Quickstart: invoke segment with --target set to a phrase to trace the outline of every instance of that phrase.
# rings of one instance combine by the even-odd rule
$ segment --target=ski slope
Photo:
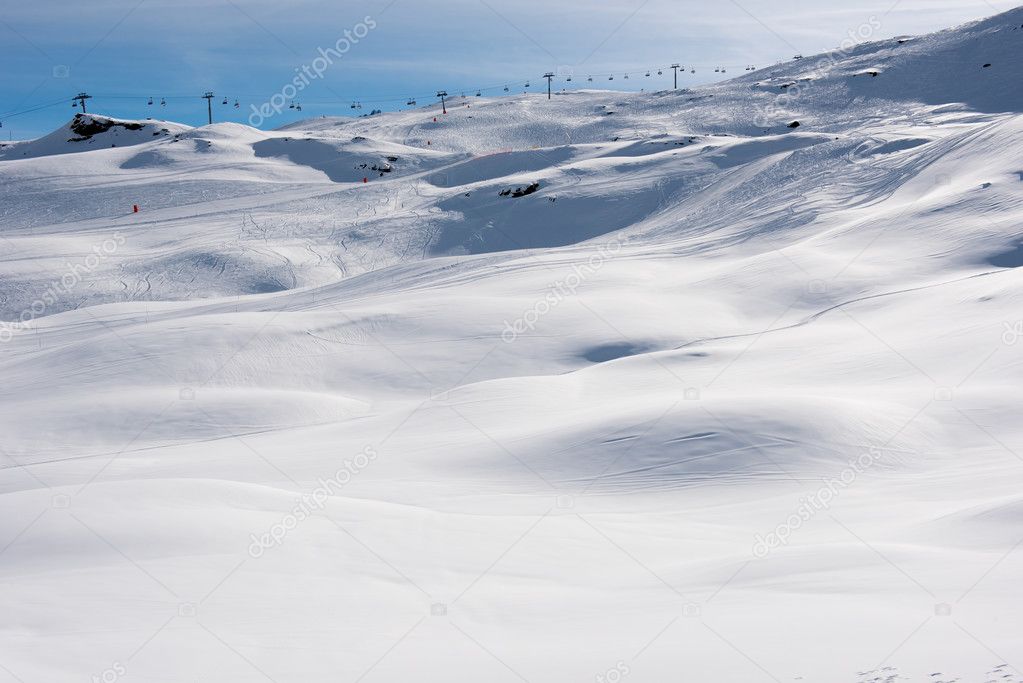
[[[884,41],[785,63],[700,89],[634,94],[594,91],[453,100],[446,115],[434,106],[370,117],[313,119],[269,132],[229,123],[200,127],[84,114],[41,139],[0,145],[0,496],[0,681],[668,681],[1014,681],[1023,679],[1023,427],[1018,419],[1023,371],[1023,159],[1023,8],[930,36]]]

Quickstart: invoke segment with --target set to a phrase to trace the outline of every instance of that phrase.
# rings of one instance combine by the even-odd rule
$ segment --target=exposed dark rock
[[[514,189],[506,189],[499,192],[499,196],[507,197],[508,196],[515,198],[522,197],[536,192],[540,186],[540,182],[534,182],[524,188],[522,187],[518,187]]]
[[[512,198],[522,197],[534,193],[538,190],[540,186],[539,182],[535,182],[524,188],[516,188],[511,194]]]
[[[70,125],[70,130],[80,137],[68,139],[71,141],[81,141],[90,139],[94,135],[108,131],[116,127],[120,127],[134,131],[141,130],[145,124],[135,123],[119,122],[107,119],[97,119],[80,114],[76,114]]]

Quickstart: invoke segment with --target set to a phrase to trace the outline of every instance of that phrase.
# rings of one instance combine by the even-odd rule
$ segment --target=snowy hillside
[[[787,62],[706,88],[639,94],[592,91],[455,100],[402,113],[315,119],[268,133],[232,123],[201,127],[85,114],[39,140],[0,144],[0,373],[0,681],[411,681],[990,681],[1023,680],[1023,429],[1018,418],[1023,370],[1023,89],[1023,8],[935,35],[886,41]]]

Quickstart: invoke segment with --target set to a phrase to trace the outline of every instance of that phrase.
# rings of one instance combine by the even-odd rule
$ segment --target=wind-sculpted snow
[[[1015,681],[1020,679],[1023,446],[1018,393],[1023,377],[1023,165],[1019,160],[1022,10],[923,38],[888,40],[789,62],[700,89],[634,94],[587,91],[495,99],[463,98],[402,113],[310,120],[268,132],[228,123],[201,127],[91,115],[40,139],[0,147],[0,680],[534,681]]]

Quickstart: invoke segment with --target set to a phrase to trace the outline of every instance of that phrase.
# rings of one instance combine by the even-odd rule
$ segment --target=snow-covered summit
[[[151,142],[156,138],[171,136],[190,130],[190,126],[164,121],[140,120],[125,120],[94,114],[79,113],[63,126],[45,136],[34,140],[0,144],[0,159],[17,159],[83,152],[119,146],[133,146]]]
[[[1023,76],[1023,10],[1023,6],[986,19],[925,36],[896,38],[865,42],[848,41],[846,45],[833,51],[786,62],[736,79],[733,83],[751,84],[771,92],[792,89],[793,100],[805,97],[808,106],[831,110],[847,107],[863,110],[896,102],[913,102],[931,105],[961,105],[972,110],[993,113],[1023,111],[1023,90],[1017,85]],[[869,28],[879,28],[880,22],[873,18]]]
[[[1014,12],[931,36],[857,45],[830,56],[806,57],[712,86],[654,93],[568,92],[554,97],[456,98],[447,105],[361,118],[319,118],[267,132],[232,123],[198,127],[83,116],[47,137],[0,148],[0,522],[0,680],[81,681],[126,662],[126,680],[339,680],[583,680],[753,682],[1012,681],[1023,624],[1019,387],[1023,382],[1023,173],[1018,78],[1021,11]]]

